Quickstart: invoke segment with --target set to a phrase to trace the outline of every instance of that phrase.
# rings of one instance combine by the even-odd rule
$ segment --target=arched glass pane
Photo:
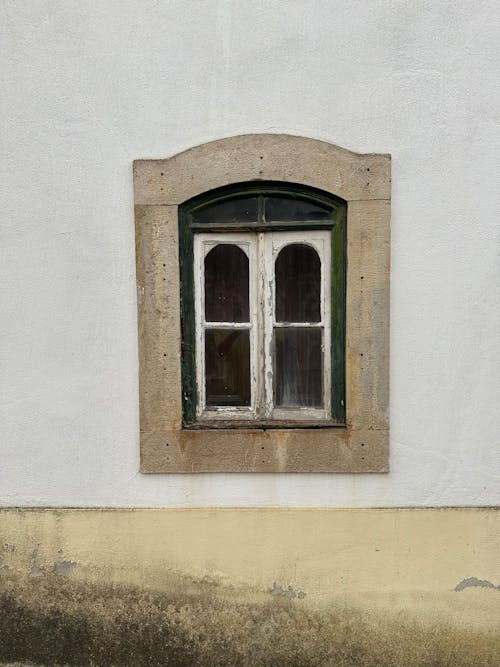
[[[323,375],[322,364],[322,328],[287,328],[275,328],[275,371],[274,375],[275,391],[275,406],[280,407],[322,407],[322,396],[323,392],[322,379]]]
[[[192,217],[194,223],[212,223],[257,222],[258,218],[258,200],[256,196],[249,198],[239,198],[227,200],[214,204],[193,212]]]
[[[233,244],[219,244],[208,252],[205,258],[205,320],[215,322],[249,322],[249,259],[242,249]]]
[[[321,322],[320,300],[321,286],[321,261],[315,249],[305,244],[295,243],[285,246],[280,252],[275,263],[276,295],[275,314],[277,322]]]
[[[250,381],[250,330],[234,329],[207,329],[205,335],[206,391],[206,406],[249,406],[251,394]]]
[[[331,215],[331,209],[316,202],[311,202],[290,197],[282,196],[265,197],[265,218],[267,222],[298,221],[307,221],[328,220]]]

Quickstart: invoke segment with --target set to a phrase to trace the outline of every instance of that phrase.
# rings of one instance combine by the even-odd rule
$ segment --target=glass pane
[[[206,406],[249,406],[251,393],[250,386],[250,330],[207,329],[205,333],[206,396]]]
[[[275,389],[275,407],[323,407],[322,338],[323,328],[275,328],[274,332],[275,340],[275,371],[274,375]]]
[[[321,277],[321,264],[320,259],[315,249],[304,244],[292,244],[284,247],[280,252],[275,263],[276,297],[275,312],[276,322],[321,322],[320,301]]]
[[[265,220],[269,222],[276,221],[295,221],[324,220],[329,219],[331,215],[331,209],[315,202],[310,202],[289,197],[279,196],[274,197],[265,197]]]
[[[192,217],[194,223],[212,223],[257,222],[258,218],[258,200],[256,196],[251,198],[244,198],[227,200],[204,208],[198,211],[193,212]]]
[[[226,322],[249,322],[249,259],[242,249],[235,245],[229,244],[219,244],[210,250],[205,258],[205,321]]]

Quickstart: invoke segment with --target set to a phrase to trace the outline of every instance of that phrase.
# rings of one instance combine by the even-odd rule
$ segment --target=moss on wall
[[[142,665],[274,667],[336,667],[497,666],[500,653],[500,591],[497,587],[499,511],[491,510],[354,510],[209,510],[181,511],[6,510],[0,513],[0,662],[45,665]],[[450,572],[444,575],[443,560]]]

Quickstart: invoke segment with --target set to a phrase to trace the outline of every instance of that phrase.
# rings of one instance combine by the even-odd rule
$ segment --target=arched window
[[[271,427],[286,424],[343,425],[345,418],[345,273],[346,207],[344,201],[320,191],[283,183],[263,182],[258,184],[240,184],[215,190],[190,200],[180,208],[179,225],[182,252],[180,256],[183,353],[183,417],[185,426],[249,425]]]
[[[138,314],[141,471],[146,473],[239,472],[387,472],[389,460],[389,291],[391,167],[389,155],[355,153],[335,145],[305,137],[273,134],[259,134],[222,138],[167,158],[134,161],[134,173]]]

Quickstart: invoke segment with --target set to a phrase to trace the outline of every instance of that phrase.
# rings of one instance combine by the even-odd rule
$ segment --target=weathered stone
[[[166,160],[141,160],[134,163],[139,331],[141,441],[141,472],[387,472],[389,457],[389,281],[390,259],[390,155],[357,154],[327,143],[306,138],[282,135],[244,135],[220,140],[196,147]],[[221,429],[188,430],[182,428],[179,259],[178,252],[178,206],[191,197],[228,184],[255,180],[286,181],[322,189],[347,201],[348,209],[346,347],[346,426],[325,428]]]

